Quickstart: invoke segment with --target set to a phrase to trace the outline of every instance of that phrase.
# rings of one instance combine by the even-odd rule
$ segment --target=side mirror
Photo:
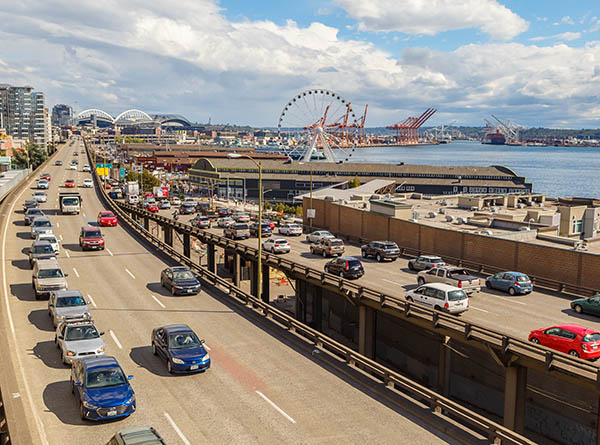
[[[80,387],[82,386],[82,383],[78,381],[75,381],[74,384],[75,386]]]
[[[59,335],[58,338],[58,339],[63,340],[64,340],[64,336],[63,335]]]
[[[53,303],[49,303],[49,307],[54,307],[55,305]]]
[[[102,331],[98,334],[101,336],[105,335],[105,333],[106,332]]]
[[[64,276],[65,278],[69,276],[69,274],[64,274]]]
[[[128,378],[128,380],[132,380],[133,379],[133,375],[129,375]]]

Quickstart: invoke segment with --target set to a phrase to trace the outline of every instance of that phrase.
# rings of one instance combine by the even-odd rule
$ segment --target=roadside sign
[[[316,215],[316,210],[314,209],[307,209],[307,218],[314,219]]]
[[[119,175],[121,179],[125,178],[125,168],[123,167],[121,167],[119,171]]]

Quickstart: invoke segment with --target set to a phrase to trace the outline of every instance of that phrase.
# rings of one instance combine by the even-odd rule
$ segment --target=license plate
[[[595,350],[596,349],[598,349],[598,345],[594,345],[592,348]]]
[[[108,411],[107,416],[116,416],[117,414],[117,410],[110,410],[112,411]]]
[[[199,368],[199,365],[192,365],[191,367],[190,365],[190,370],[195,370]]]

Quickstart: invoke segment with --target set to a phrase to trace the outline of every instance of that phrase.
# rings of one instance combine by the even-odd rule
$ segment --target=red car
[[[144,192],[144,198],[154,197],[153,193],[151,192]]]
[[[264,225],[265,224],[269,224],[271,230],[273,231],[275,228],[275,223],[273,221],[267,220],[263,220]]]
[[[76,185],[75,180],[71,179],[67,179],[65,182],[65,187],[68,188],[75,188]]]
[[[41,179],[46,179],[47,181],[51,181],[51,175],[48,173],[43,173],[40,178]]]
[[[158,206],[154,203],[148,203],[146,206],[146,210],[150,212],[158,212],[159,210]]]
[[[95,249],[103,250],[105,247],[104,239],[101,232],[99,228],[90,226],[86,226],[81,228],[79,239],[79,244],[82,248],[82,250]]]
[[[101,226],[117,226],[117,219],[113,212],[109,211],[102,211],[98,214],[97,221],[98,225]]]
[[[529,341],[542,345],[573,356],[588,360],[594,360],[600,357],[600,332],[575,324],[564,324],[547,328],[534,330],[529,333]]]
[[[111,185],[108,183],[106,183],[105,188],[106,189],[111,189]]]

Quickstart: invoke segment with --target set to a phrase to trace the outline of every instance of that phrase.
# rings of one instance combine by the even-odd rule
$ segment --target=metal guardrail
[[[2,201],[10,192],[12,190],[25,178],[31,173],[29,170],[18,170],[16,174],[8,179],[0,181],[0,201]]]
[[[512,444],[535,444],[531,440],[421,385],[337,342],[324,334],[311,328],[285,313],[236,287],[228,281],[200,266],[184,255],[168,245],[155,236],[127,214],[121,207],[121,203],[115,201],[108,197],[105,190],[101,189],[103,197],[112,209],[140,235],[179,262],[198,272],[204,281],[224,291],[231,299],[252,309],[278,325],[286,328],[304,340],[309,342],[317,348],[342,360],[350,366],[358,367],[380,381],[387,389],[400,391],[411,396],[414,400],[427,402],[431,409],[439,415],[454,419],[458,419],[474,430],[485,433],[490,441]],[[96,183],[100,183],[96,176]]]
[[[429,324],[432,330],[444,328],[454,332],[455,336],[478,342],[502,351],[520,355],[536,361],[547,370],[560,371],[566,374],[581,377],[600,388],[600,368],[591,363],[528,341],[516,338],[499,331],[465,321],[455,316],[431,309],[414,303],[410,303],[401,298],[395,297],[313,268],[303,265],[263,251],[262,256],[263,264],[267,264],[285,271],[303,276],[306,279],[311,279],[352,296],[358,301],[368,300],[382,308],[395,309],[407,319],[413,318]],[[257,257],[259,251],[254,248],[192,226],[161,216],[122,202],[113,201],[120,209],[135,213],[164,225],[169,225],[181,232],[187,232],[206,242],[212,242],[220,247],[234,249],[250,257]]]

